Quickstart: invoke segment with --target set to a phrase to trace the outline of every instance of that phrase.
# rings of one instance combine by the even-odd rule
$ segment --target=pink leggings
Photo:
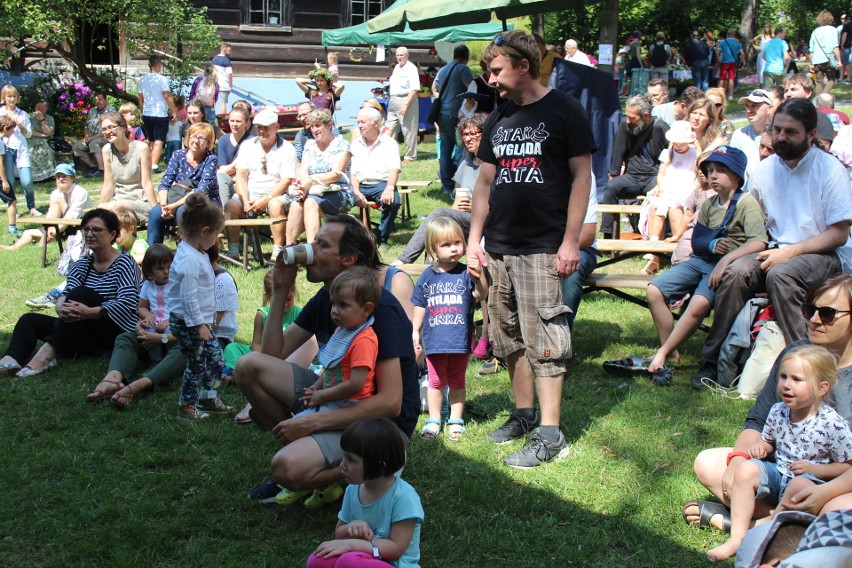
[[[309,568],[386,568],[393,565],[383,560],[376,559],[370,554],[359,551],[352,551],[336,557],[326,558],[321,558],[312,554],[308,559],[306,566]]]
[[[470,355],[466,353],[456,354],[452,354],[436,353],[436,354],[427,355],[428,379],[428,387],[435,389],[440,389],[447,385],[454,390],[465,389],[465,377]]]

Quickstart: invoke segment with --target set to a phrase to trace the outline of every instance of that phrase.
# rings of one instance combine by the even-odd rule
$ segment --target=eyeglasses
[[[463,137],[461,138],[477,138],[481,137],[482,133],[481,131],[473,131],[471,132],[463,132],[461,136]]]
[[[194,135],[189,137],[190,141],[200,142],[207,143],[208,141],[209,140],[205,137],[207,136],[199,135]]]
[[[501,33],[496,36],[493,40],[493,44],[496,46],[505,46],[514,51],[524,59],[530,59],[529,55],[528,55],[515,46]]]
[[[303,113],[305,114],[297,114],[297,119],[301,121],[302,120],[308,116],[308,113]]]
[[[268,174],[267,165],[267,160],[266,156],[265,156],[261,158],[261,171],[264,175]]]
[[[835,321],[838,313],[845,313],[847,314],[851,312],[850,310],[840,310],[827,306],[818,307],[813,304],[804,304],[802,307],[802,312],[806,319],[808,320],[812,319],[815,314],[818,314],[820,322],[824,324],[829,324]]]
[[[108,229],[97,227],[82,227],[81,231],[85,237],[90,234],[96,237],[100,235],[102,232]]]
[[[117,131],[121,129],[122,127],[118,125],[111,125],[109,126],[104,126],[100,129],[104,132],[108,133]]]

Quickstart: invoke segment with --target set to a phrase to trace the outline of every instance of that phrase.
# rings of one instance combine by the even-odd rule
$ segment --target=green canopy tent
[[[396,46],[400,44],[446,42],[454,42],[478,40],[489,41],[503,29],[501,25],[496,23],[480,23],[469,25],[449,25],[445,27],[421,30],[415,31],[405,24],[400,30],[375,33],[370,33],[367,29],[367,23],[334,30],[327,30],[322,32],[322,42],[324,46],[336,45],[341,46],[376,45]],[[386,12],[408,4],[412,0],[397,0]]]
[[[504,22],[504,29],[508,29],[505,25],[506,19],[540,13],[569,9],[568,0],[411,0],[404,4],[397,3],[366,23],[367,30],[372,33],[391,31],[399,31],[409,28],[413,30],[424,30],[446,26],[457,26],[490,22],[493,13]]]

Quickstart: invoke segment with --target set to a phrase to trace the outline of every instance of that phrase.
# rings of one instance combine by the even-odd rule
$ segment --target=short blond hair
[[[778,367],[779,381],[784,363],[793,359],[799,359],[802,363],[810,389],[815,400],[810,410],[815,411],[825,399],[830,399],[832,387],[836,384],[838,376],[837,365],[837,358],[832,353],[822,346],[808,344],[796,347],[788,351],[781,360]],[[829,389],[825,396],[819,395],[819,385],[826,381],[829,385]]]
[[[215,140],[215,133],[213,127],[209,123],[203,122],[199,122],[189,126],[186,133],[184,143],[185,147],[189,147],[190,138],[197,133],[203,134],[207,140],[207,150],[212,152]]]
[[[437,217],[428,223],[425,233],[425,249],[428,255],[432,258],[434,262],[437,262],[437,250],[440,243],[445,242],[451,238],[456,237],[460,237],[464,242],[464,235],[462,227],[453,219],[449,217]]]

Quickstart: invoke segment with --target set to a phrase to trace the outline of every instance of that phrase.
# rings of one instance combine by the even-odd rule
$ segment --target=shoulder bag
[[[433,101],[427,117],[427,122],[430,124],[437,122],[439,117],[442,104],[442,100],[445,88],[448,85],[453,73],[460,64],[454,61],[454,67],[449,72],[446,80],[443,85],[438,97]]]
[[[691,239],[692,248],[693,252],[696,256],[703,257],[717,258],[721,256],[715,253],[711,248],[712,241],[724,237],[726,233],[727,224],[729,223],[737,207],[737,203],[743,193],[741,189],[735,192],[731,199],[722,222],[718,228],[712,229],[698,222],[695,223]]]

